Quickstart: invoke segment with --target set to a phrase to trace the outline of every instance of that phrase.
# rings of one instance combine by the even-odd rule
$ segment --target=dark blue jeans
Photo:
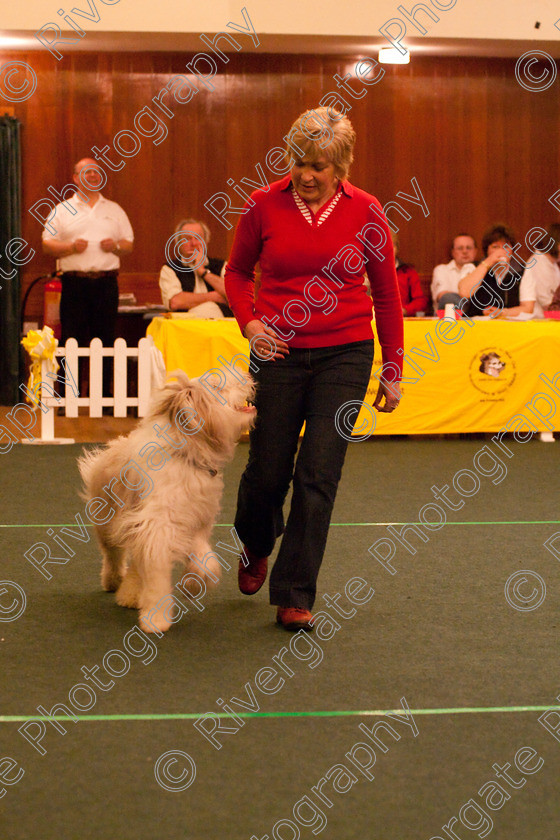
[[[279,552],[270,577],[270,603],[277,605],[311,609],[315,599],[317,578],[324,553],[332,511],[348,443],[335,427],[336,410],[349,401],[363,401],[368,386],[373,358],[373,340],[323,348],[292,349],[286,358],[265,362],[252,354],[251,359],[260,368],[253,375],[257,383],[257,422],[251,433],[249,459],[240,483],[235,527],[243,543],[258,556],[269,556],[278,537],[284,534]],[[284,526],[283,505],[293,479],[293,494],[288,521]],[[305,430],[296,460],[299,434],[304,421]]]

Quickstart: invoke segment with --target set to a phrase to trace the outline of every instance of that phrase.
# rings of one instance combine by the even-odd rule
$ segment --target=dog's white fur
[[[121,436],[104,447],[84,453],[77,462],[84,484],[83,498],[89,501],[95,497],[110,500],[99,519],[114,513],[106,524],[96,524],[95,529],[102,553],[102,585],[106,591],[116,591],[117,604],[140,609],[140,625],[145,632],[163,632],[170,628],[169,607],[155,609],[172,592],[172,567],[182,563],[187,571],[193,571],[208,584],[219,579],[220,566],[213,555],[204,562],[207,572],[188,558],[191,553],[201,560],[212,550],[210,544],[211,531],[219,510],[223,487],[222,468],[233,456],[235,445],[241,434],[253,425],[256,411],[245,404],[254,398],[254,383],[249,375],[227,372],[222,379],[215,375],[205,378],[206,384],[196,379],[189,379],[183,371],[177,371],[169,375],[174,378],[155,394],[149,413],[128,436]],[[124,467],[133,460],[153,482],[153,489],[147,493],[137,468],[135,481]],[[124,469],[124,479],[136,489],[125,486],[119,476]],[[103,490],[116,477],[111,490]]]

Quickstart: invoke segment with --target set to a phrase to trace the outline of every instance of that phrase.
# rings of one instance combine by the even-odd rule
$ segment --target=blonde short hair
[[[287,136],[286,162],[291,164],[295,153],[302,152],[313,160],[323,156],[334,165],[336,177],[347,178],[353,158],[353,150],[356,138],[355,132],[349,119],[344,115],[332,108],[320,107],[303,112],[293,124]]]

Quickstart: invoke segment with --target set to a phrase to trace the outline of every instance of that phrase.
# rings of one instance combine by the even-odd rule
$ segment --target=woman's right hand
[[[258,319],[254,319],[247,323],[244,330],[244,335],[248,340],[254,353],[260,358],[268,360],[282,358],[289,354],[289,346],[285,341],[279,338],[272,328],[268,326]]]
[[[493,267],[497,263],[501,261],[509,264],[510,259],[511,255],[511,250],[508,252],[501,246],[493,248],[491,246],[488,250],[488,254],[484,261],[489,267]]]

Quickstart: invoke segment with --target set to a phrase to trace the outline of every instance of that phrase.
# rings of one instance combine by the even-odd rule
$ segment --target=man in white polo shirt
[[[69,198],[57,206],[47,221],[43,235],[43,252],[56,258],[62,271],[62,291],[60,312],[62,345],[70,337],[76,337],[79,346],[88,346],[92,338],[99,337],[105,345],[112,345],[115,337],[115,326],[118,308],[118,273],[121,255],[131,253],[133,246],[133,231],[127,215],[118,204],[103,197],[99,191],[106,181],[105,172],[94,159],[84,158],[74,166],[73,181],[78,190]]]
[[[475,269],[474,261],[477,253],[476,243],[473,237],[468,234],[458,234],[453,240],[451,252],[452,260],[448,263],[439,265],[434,268],[431,288],[434,311],[445,308],[445,303],[452,303],[457,306],[462,298],[458,291],[459,281]]]

